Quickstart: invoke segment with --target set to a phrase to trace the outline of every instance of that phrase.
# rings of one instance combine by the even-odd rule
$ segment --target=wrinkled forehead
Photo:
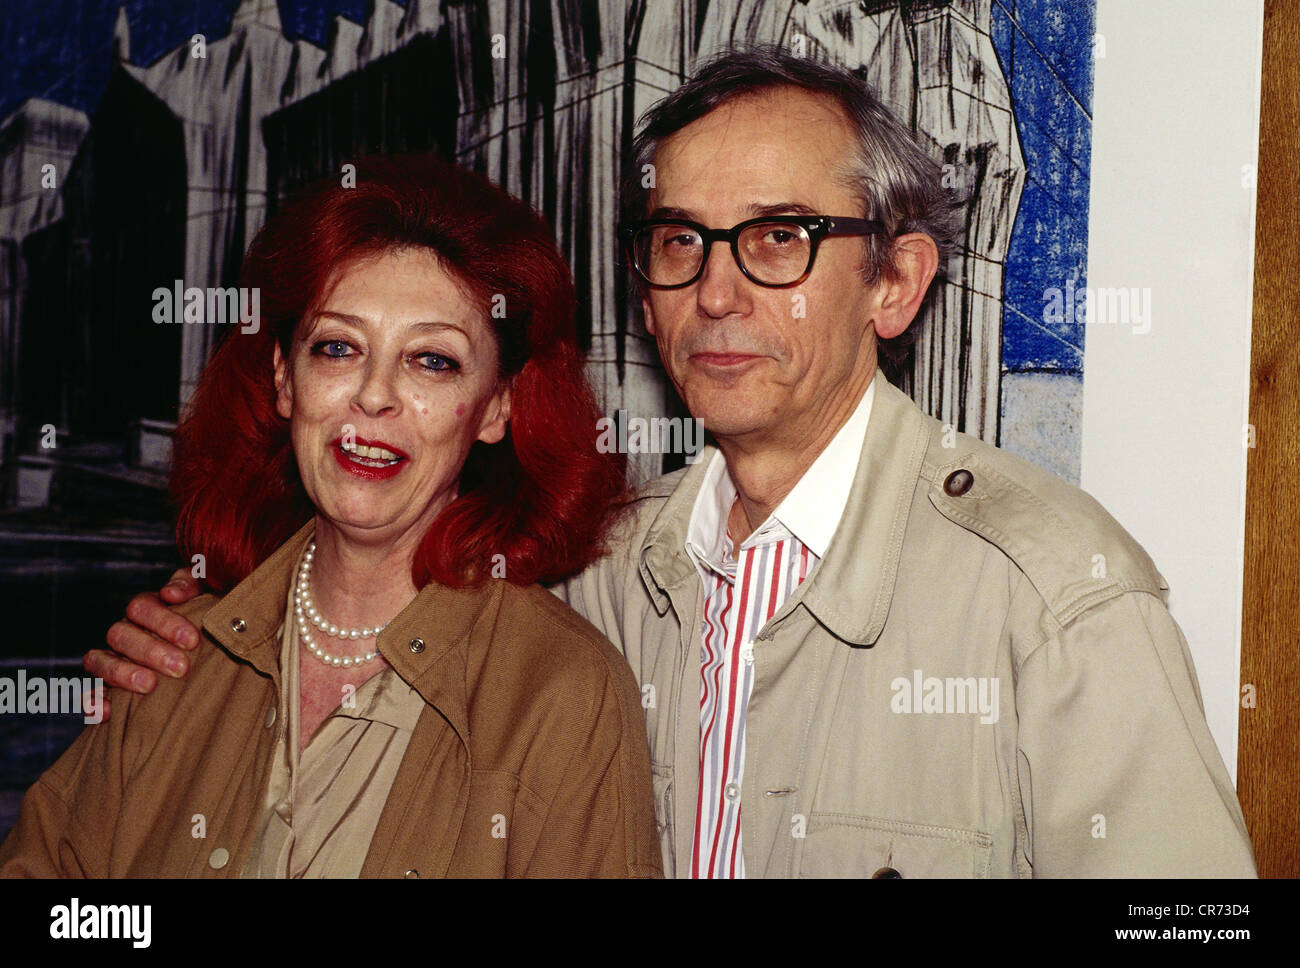
[[[647,201],[650,213],[668,210],[683,215],[736,215],[786,204],[830,214],[851,214],[854,195],[844,172],[856,156],[856,141],[847,115],[832,97],[783,86],[734,98],[661,141],[652,159],[654,182]]]

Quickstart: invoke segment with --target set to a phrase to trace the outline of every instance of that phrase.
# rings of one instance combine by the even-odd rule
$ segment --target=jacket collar
[[[498,609],[502,590],[498,581],[488,581],[476,587],[458,589],[431,582],[393,619],[376,640],[380,652],[398,674],[443,715],[464,740],[468,741],[468,703],[465,671],[472,637],[490,635],[491,621],[478,625],[477,618]],[[208,612],[202,628],[226,650],[272,678],[279,689],[280,630],[285,617],[285,602],[300,554],[316,530],[314,520],[308,522]]]
[[[882,632],[892,599],[908,514],[931,432],[930,423],[909,398],[878,373],[873,409],[847,505],[824,558],[790,603],[801,602],[838,637],[855,645],[872,645]],[[691,512],[716,448],[710,445],[678,484],[648,530],[640,552],[640,571],[659,614],[664,614],[673,595],[688,581],[700,582],[694,564],[684,549]]]

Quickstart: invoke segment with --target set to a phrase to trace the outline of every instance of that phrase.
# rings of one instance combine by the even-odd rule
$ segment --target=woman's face
[[[373,545],[420,538],[439,513],[456,497],[458,480],[467,453],[476,440],[494,444],[503,438],[509,417],[510,389],[498,379],[498,348],[488,320],[430,250],[407,248],[351,261],[340,270],[319,309],[300,325],[287,361],[275,346],[276,411],[290,420],[292,443],[305,490],[321,515],[352,540]]]

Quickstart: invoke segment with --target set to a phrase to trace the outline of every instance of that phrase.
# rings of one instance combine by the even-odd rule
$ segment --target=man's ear
[[[511,414],[513,385],[513,377],[509,380],[503,380],[494,398],[485,410],[483,422],[478,439],[483,442],[490,444],[498,443],[504,438]]]
[[[283,357],[278,339],[274,345],[274,383],[276,391],[276,411],[282,417],[286,419],[291,418],[293,397],[292,392],[292,382],[289,375],[288,361]]]
[[[881,279],[881,301],[875,316],[875,332],[878,338],[891,339],[901,335],[912,322],[937,271],[938,261],[938,249],[932,238],[922,233],[913,233],[896,238],[893,243],[893,259],[897,271],[895,276]]]
[[[648,297],[643,297],[642,302],[645,324],[647,331],[651,336],[655,336],[655,326],[653,313]]]

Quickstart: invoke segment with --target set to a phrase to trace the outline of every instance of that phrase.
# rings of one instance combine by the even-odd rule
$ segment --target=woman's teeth
[[[361,445],[344,442],[338,446],[355,462],[365,466],[376,467],[390,466],[403,459],[396,454],[382,447]]]

